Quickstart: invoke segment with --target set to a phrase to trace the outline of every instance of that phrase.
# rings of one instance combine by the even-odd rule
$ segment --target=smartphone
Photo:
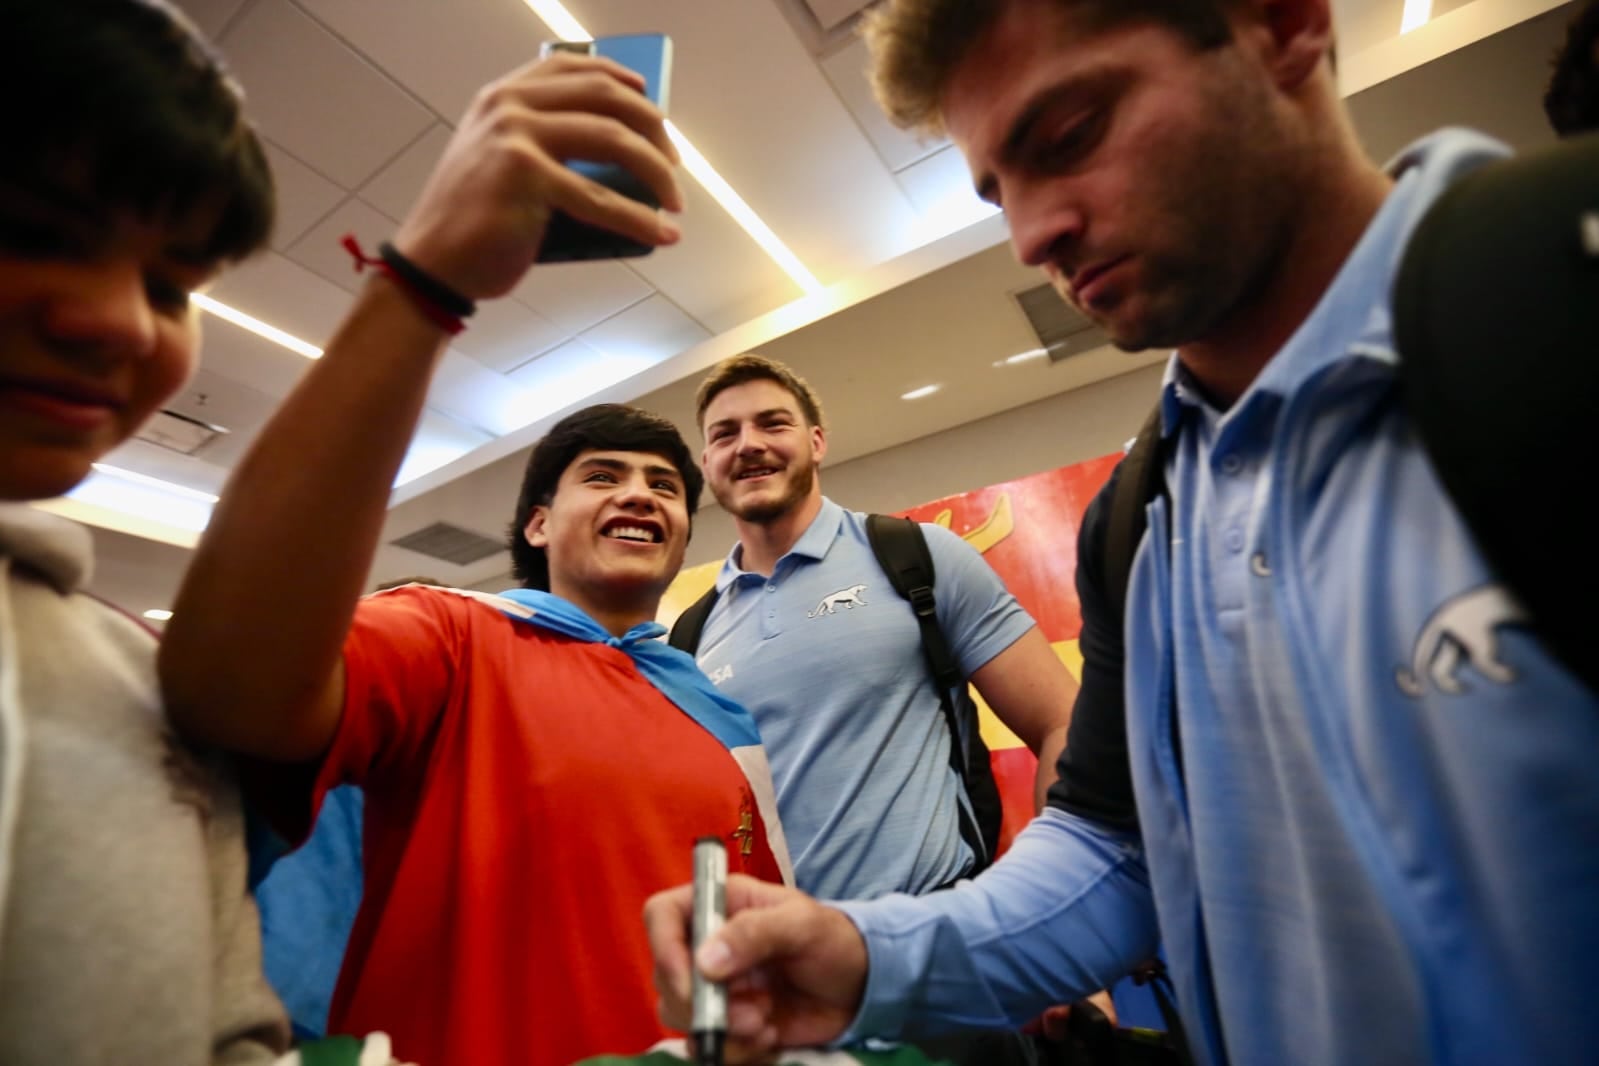
[[[664,34],[640,34],[604,37],[582,42],[546,42],[540,55],[563,51],[604,56],[644,76],[644,94],[664,112],[667,107],[672,51],[672,40]],[[549,221],[538,257],[540,263],[643,256],[654,250],[652,246],[572,218],[561,212],[555,212]],[[567,163],[575,171],[632,199],[656,208],[660,205],[650,188],[621,166],[608,163],[574,160]]]

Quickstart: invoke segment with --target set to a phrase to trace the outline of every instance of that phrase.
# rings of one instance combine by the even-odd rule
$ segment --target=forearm
[[[838,904],[865,936],[869,955],[866,995],[846,1038],[927,1034],[957,1028],[1000,1028],[1022,1024],[1048,1006],[1075,1000],[1108,986],[1156,949],[1156,922],[1141,846],[1132,838],[1103,830],[1052,808],[1033,821],[1001,860],[972,882],[924,897],[893,896],[870,902]]]
[[[267,757],[301,760],[318,754],[295,720],[295,713],[314,704],[332,676],[381,533],[391,487],[414,430],[445,337],[392,282],[376,277],[365,286],[341,329],[264,429],[233,476],[188,570],[161,651],[161,673],[171,715],[178,726],[205,743]]]
[[[1049,789],[1059,777],[1059,757],[1065,746],[1068,726],[1064,724],[1053,729],[1044,737],[1035,753],[1038,763],[1035,779],[1035,813],[1044,810]]]

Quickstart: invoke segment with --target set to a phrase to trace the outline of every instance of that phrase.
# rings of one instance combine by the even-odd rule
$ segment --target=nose
[[[1014,253],[1019,261],[1028,266],[1042,266],[1049,263],[1068,261],[1086,230],[1086,220],[1081,210],[1064,198],[1058,180],[1053,183],[1032,183],[1015,191],[1006,190],[1003,200]]]
[[[651,513],[657,506],[655,495],[650,489],[647,476],[640,474],[626,478],[618,487],[617,506],[630,511]]]
[[[757,454],[764,450],[764,440],[757,427],[747,426],[740,429],[736,445],[736,452],[741,457]]]
[[[65,344],[108,355],[145,356],[155,350],[157,335],[156,318],[139,264],[123,262],[95,262],[69,267],[63,283],[45,308],[45,328],[53,338]]]

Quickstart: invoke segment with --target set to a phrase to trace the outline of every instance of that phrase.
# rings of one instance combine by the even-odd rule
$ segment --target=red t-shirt
[[[290,839],[302,840],[325,791],[350,781],[366,791],[365,891],[332,1004],[330,1032],[387,1031],[399,1058],[424,1064],[566,1063],[605,1052],[641,1052],[668,1034],[657,1018],[651,958],[640,915],[650,893],[690,880],[694,839],[711,834],[727,841],[730,870],[781,880],[751,785],[727,748],[646,682],[623,650],[562,637],[455,592],[411,586],[361,601],[345,647],[346,700],[338,733],[317,774],[308,811],[289,770],[274,776],[268,807],[300,811],[283,818]]]

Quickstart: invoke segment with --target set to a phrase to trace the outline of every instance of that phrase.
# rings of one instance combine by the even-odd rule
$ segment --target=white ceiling
[[[390,513],[386,541],[443,520],[496,537],[509,514],[526,449],[560,414],[595,398],[637,400],[691,428],[694,379],[717,358],[756,346],[794,365],[817,385],[829,409],[835,464],[1130,369],[1153,359],[1100,350],[1054,367],[1039,363],[998,370],[992,362],[1036,344],[1009,295],[1038,281],[1009,258],[1001,219],[982,216],[954,149],[896,132],[871,105],[861,44],[848,34],[854,0],[569,0],[566,7],[594,34],[663,30],[674,38],[673,120],[828,290],[808,298],[692,180],[681,245],[642,259],[537,268],[509,299],[484,306],[446,356]],[[222,279],[212,296],[318,346],[330,335],[359,281],[337,239],[350,231],[372,246],[392,232],[477,85],[534,56],[549,31],[521,0],[178,0],[221,43],[268,143],[283,203],[273,250]],[[1400,0],[1342,0],[1340,75],[1367,145],[1378,156],[1443,123],[1474,124],[1524,147],[1547,139],[1538,105],[1549,58],[1573,6],[1542,0],[1435,0],[1434,22],[1399,39]],[[307,360],[216,317],[205,318],[204,368],[171,408],[231,431],[192,457],[134,441],[109,460],[118,466],[213,493]],[[101,529],[99,593],[135,609],[166,605],[186,553]],[[402,549],[382,549],[373,580],[421,572],[466,585],[505,572],[501,557],[460,569]],[[898,394],[931,381],[945,388],[927,400],[903,403]]]

